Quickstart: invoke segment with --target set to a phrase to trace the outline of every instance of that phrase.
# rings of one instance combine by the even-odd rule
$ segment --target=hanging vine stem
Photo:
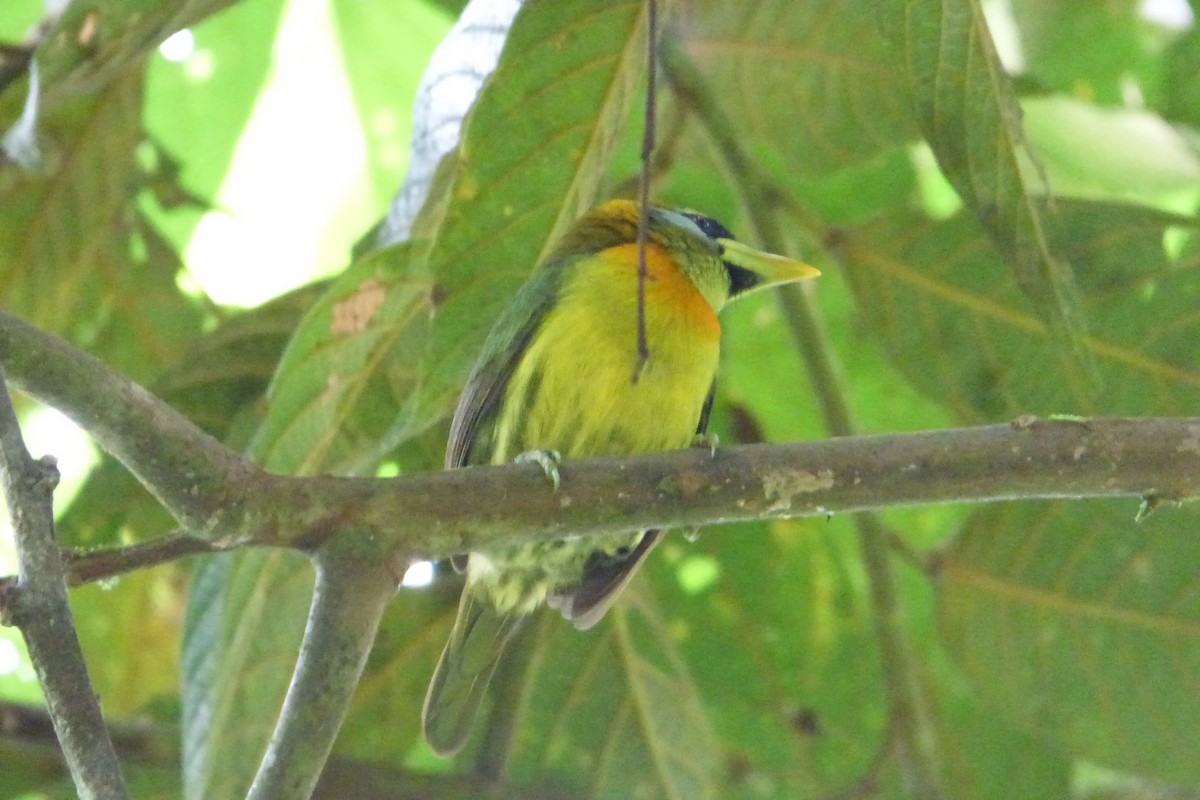
[[[645,282],[647,278],[646,249],[648,236],[649,190],[651,179],[651,166],[655,134],[656,81],[657,61],[656,55],[657,35],[657,0],[647,0],[648,6],[647,35],[647,91],[644,116],[644,123],[639,190],[639,214],[637,234],[638,273],[637,294],[637,339],[638,361],[631,379],[636,385],[650,356],[646,331],[645,306]]]

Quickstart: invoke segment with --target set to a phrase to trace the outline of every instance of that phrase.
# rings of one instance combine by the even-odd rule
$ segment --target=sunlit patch
[[[677,575],[679,583],[684,592],[690,594],[699,594],[715,584],[720,574],[719,562],[713,557],[705,555],[696,555],[686,558],[677,569]]]
[[[913,164],[916,171],[918,188],[922,204],[927,214],[934,219],[946,219],[954,215],[962,206],[962,201],[938,166],[936,158],[927,143],[922,142],[911,147],[910,152]]]
[[[1190,27],[1194,21],[1194,16],[1187,0],[1142,0],[1140,10],[1141,15],[1144,19],[1174,30],[1184,30]]]
[[[0,638],[0,676],[8,675],[17,671],[21,663],[20,653],[15,643],[5,638]]]
[[[215,61],[212,51],[198,48],[183,64],[184,75],[190,80],[197,83],[203,82],[211,77],[215,70]]]
[[[406,571],[401,583],[402,586],[408,588],[423,588],[428,586],[433,582],[434,572],[434,564],[430,561],[416,561],[411,564]]]
[[[399,476],[400,472],[400,465],[394,461],[388,461],[379,465],[375,473],[375,477],[380,478],[389,478]]]
[[[50,407],[40,406],[30,412],[22,422],[22,431],[29,450],[34,457],[49,455],[55,457],[60,475],[60,482],[54,493],[55,507],[59,510],[64,509],[77,492],[90,471],[99,461],[98,451],[89,436],[72,421],[60,412]]]
[[[166,60],[177,63],[187,60],[195,50],[195,37],[190,29],[182,29],[168,37],[159,45],[159,52]]]

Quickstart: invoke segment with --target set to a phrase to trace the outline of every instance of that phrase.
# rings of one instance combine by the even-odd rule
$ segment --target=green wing
[[[510,380],[522,356],[545,316],[556,300],[569,264],[561,260],[548,263],[532,274],[497,320],[486,340],[464,388],[452,421],[445,462],[447,468],[490,463],[492,446],[491,429]]]

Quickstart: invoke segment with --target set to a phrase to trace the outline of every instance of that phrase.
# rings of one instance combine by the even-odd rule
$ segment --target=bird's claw
[[[717,434],[713,433],[697,433],[692,440],[691,447],[699,449],[707,449],[710,453],[710,457],[715,457],[716,452],[719,444],[719,438]]]
[[[554,450],[530,450],[517,455],[513,462],[521,464],[528,463],[538,464],[556,492],[560,487],[561,483],[559,468],[561,461],[561,452]]]

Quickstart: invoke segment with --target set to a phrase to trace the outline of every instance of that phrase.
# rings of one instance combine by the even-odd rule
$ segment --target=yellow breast
[[[505,463],[520,453],[531,449],[558,450],[567,458],[627,454],[685,447],[691,442],[717,368],[720,328],[716,313],[664,249],[652,243],[647,249],[648,278],[645,295],[646,328],[649,359],[638,373],[636,245],[624,245],[601,252],[572,266],[559,298],[534,337],[510,381],[495,430],[494,463]]]

